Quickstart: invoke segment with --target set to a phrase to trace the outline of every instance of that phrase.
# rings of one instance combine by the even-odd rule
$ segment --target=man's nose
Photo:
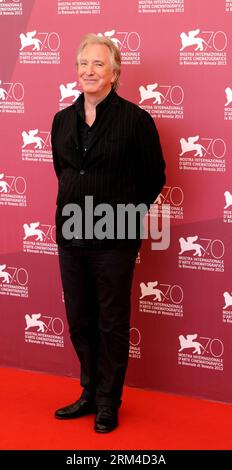
[[[89,75],[93,74],[94,70],[93,69],[93,64],[92,63],[88,63],[86,69],[86,73]]]

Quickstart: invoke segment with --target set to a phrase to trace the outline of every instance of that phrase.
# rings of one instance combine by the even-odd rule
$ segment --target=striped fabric
[[[66,218],[62,214],[63,206],[68,203],[77,203],[83,210],[84,215],[85,196],[93,196],[93,207],[100,203],[109,203],[115,210],[118,203],[125,204],[131,203],[135,204],[144,203],[148,206],[154,201],[160,192],[165,181],[165,166],[157,130],[150,115],[136,105],[118,96],[115,92],[111,92],[106,105],[100,115],[87,151],[83,157],[80,141],[78,137],[78,123],[77,108],[83,100],[83,94],[79,97],[76,103],[57,113],[54,118],[52,128],[52,143],[54,167],[59,182],[56,217],[57,243],[67,245],[67,241],[62,238],[62,225]],[[127,246],[132,241],[124,240],[104,240],[96,241],[96,245],[102,248],[109,246]],[[91,244],[91,239],[86,243]]]

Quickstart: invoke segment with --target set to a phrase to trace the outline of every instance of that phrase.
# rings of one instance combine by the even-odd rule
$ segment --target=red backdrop
[[[232,163],[231,121],[232,117],[232,35],[231,30],[232,0],[209,0],[125,0],[119,3],[113,0],[83,1],[9,0],[0,2],[0,113],[1,125],[0,204],[2,227],[0,233],[0,275],[1,313],[0,352],[2,364],[22,368],[78,376],[79,370],[68,336],[54,233],[54,216],[57,185],[52,166],[50,135],[52,118],[56,111],[70,105],[80,92],[75,71],[75,56],[80,37],[87,32],[107,34],[116,42],[122,53],[123,69],[119,94],[146,109],[155,118],[167,163],[167,182],[153,211],[158,214],[162,240],[164,223],[170,217],[171,227],[170,246],[164,250],[151,250],[150,240],[144,241],[137,263],[133,289],[130,360],[127,377],[127,384],[227,401],[231,401],[232,391],[231,373],[232,365],[232,283],[231,279]],[[164,214],[167,203],[171,210]]]

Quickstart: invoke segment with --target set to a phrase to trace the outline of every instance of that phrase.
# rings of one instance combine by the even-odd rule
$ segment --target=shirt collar
[[[98,116],[107,106],[116,92],[113,88],[104,99],[97,105],[96,110],[96,115]],[[84,93],[82,93],[78,98],[75,103],[75,105],[77,112],[82,119],[85,120],[84,103]]]

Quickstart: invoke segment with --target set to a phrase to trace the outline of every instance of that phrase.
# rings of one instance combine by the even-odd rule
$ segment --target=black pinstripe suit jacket
[[[165,181],[165,166],[157,130],[153,120],[149,114],[134,104],[120,97],[114,91],[101,116],[97,129],[86,153],[84,159],[82,154],[77,129],[78,122],[77,117],[76,103],[57,113],[54,118],[52,128],[52,145],[54,166],[59,182],[56,217],[57,237],[58,244],[66,243],[62,236],[62,225],[65,219],[62,215],[63,206],[68,203],[77,203],[84,209],[85,196],[89,195],[93,196],[94,207],[100,203],[110,203],[114,209],[118,203],[125,204],[131,203],[135,204],[144,203],[149,206],[154,201],[161,190]],[[107,246],[106,240],[101,240],[101,247]]]

